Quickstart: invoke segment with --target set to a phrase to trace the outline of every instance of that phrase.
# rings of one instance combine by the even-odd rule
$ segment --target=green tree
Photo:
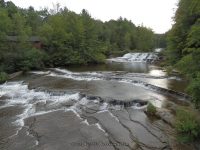
[[[189,77],[190,80],[189,91],[191,93],[193,101],[196,107],[199,107],[199,97],[197,93],[199,87],[200,59],[200,5],[200,1],[198,0],[180,0],[178,6],[174,19],[175,19],[175,23],[172,28],[169,32],[168,37],[168,45],[167,50],[168,62],[172,65],[173,65]]]
[[[130,21],[121,17],[117,20],[111,20],[105,23],[99,20],[93,19],[85,9],[79,15],[69,10],[65,7],[63,8],[58,4],[54,5],[54,9],[50,10],[44,9],[40,11],[36,11],[32,6],[27,9],[22,9],[14,5],[14,3],[9,1],[7,2],[1,0],[0,7],[0,41],[0,69],[9,73],[19,70],[23,70],[38,69],[45,66],[51,67],[56,66],[62,66],[78,64],[101,63],[105,61],[106,56],[114,54],[122,55],[123,54],[137,49],[141,51],[150,51],[153,47],[153,32],[149,29],[145,27],[137,27]],[[43,44],[41,53],[33,48],[30,40],[31,36],[39,36]],[[44,59],[40,58],[44,56]],[[37,60],[39,64],[36,64]]]
[[[150,29],[145,28],[145,27],[142,26],[137,28],[137,32],[136,47],[137,49],[143,51],[152,51],[152,50],[154,47],[154,35],[152,30]]]

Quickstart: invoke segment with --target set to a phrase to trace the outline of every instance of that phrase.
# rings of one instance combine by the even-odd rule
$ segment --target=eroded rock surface
[[[158,107],[162,108],[168,98],[166,95],[178,99],[177,101],[173,100],[171,102],[181,102],[188,103],[183,99],[188,96],[170,89],[160,87],[151,82],[158,80],[168,80],[165,75],[156,77],[156,76],[145,74],[131,73],[115,71],[111,72],[72,72],[62,69],[50,69],[45,72],[40,71],[22,78],[24,81],[8,82],[0,86],[0,125],[1,129],[0,136],[0,149],[5,150],[61,150],[65,149],[74,150],[165,150],[172,148],[175,149],[180,147],[174,141],[175,133],[171,125],[173,122],[173,113],[166,111],[158,111],[157,115],[161,117],[154,120],[147,117],[143,111],[149,101],[155,103]]]

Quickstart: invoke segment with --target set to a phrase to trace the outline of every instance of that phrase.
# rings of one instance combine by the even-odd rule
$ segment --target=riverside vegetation
[[[0,68],[0,72],[10,73],[21,70],[26,71],[36,69],[41,69],[45,67],[51,67],[71,65],[98,63],[103,63],[106,57],[113,55],[120,55],[127,52],[136,50],[145,51],[151,51],[155,46],[159,46],[163,40],[162,35],[155,35],[152,30],[143,26],[136,26],[130,21],[121,17],[117,20],[112,20],[105,22],[92,18],[88,12],[84,10],[79,14],[69,10],[66,7],[62,8],[57,3],[52,10],[45,9],[37,11],[32,7],[25,9],[20,8],[10,1],[6,2],[2,0],[0,2]],[[28,39],[33,36],[38,36],[43,44],[42,49],[35,49]],[[16,36],[16,41],[12,42],[7,39],[8,36]],[[2,76],[1,80],[5,80]]]
[[[151,103],[150,102],[147,106],[147,114],[152,116],[156,116],[155,115],[157,111],[156,112],[156,107]]]
[[[187,143],[189,142],[196,141],[200,136],[200,121],[198,115],[198,113],[193,110],[191,110],[187,108],[179,108],[176,113],[177,118],[176,121],[176,130],[178,131],[178,135],[177,137],[179,142]]]
[[[175,23],[172,28],[167,34],[167,49],[165,52],[167,64],[173,68],[175,68],[181,72],[182,74],[186,75],[190,82],[187,92],[192,96],[192,101],[196,109],[200,109],[200,50],[200,0],[179,0],[178,7],[174,19]],[[177,111],[177,119],[176,128],[179,134],[178,139],[182,142],[189,142],[194,141],[199,139],[200,135],[200,123],[199,118],[197,113],[194,113],[195,109],[191,110],[190,108],[182,108]]]

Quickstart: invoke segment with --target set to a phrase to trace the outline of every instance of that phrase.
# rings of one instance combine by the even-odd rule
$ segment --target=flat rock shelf
[[[177,105],[188,105],[190,97],[184,93],[187,83],[183,78],[176,76],[168,76],[165,71],[158,67],[146,62],[151,58],[151,62],[158,57],[152,53],[131,53],[119,58],[112,58],[119,61],[109,61],[103,65],[88,66],[63,68],[51,68],[39,71],[32,71],[14,78],[8,82],[0,85],[0,149],[5,150],[61,150],[65,149],[70,150],[164,150],[176,149],[187,150],[193,150],[192,146],[185,146],[180,145],[174,141],[176,134],[173,128],[173,111]],[[157,113],[158,118],[149,117],[145,112],[147,105],[150,101],[159,110]],[[121,61],[122,59],[128,61]]]

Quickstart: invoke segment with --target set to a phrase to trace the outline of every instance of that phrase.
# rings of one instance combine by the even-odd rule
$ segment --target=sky
[[[118,19],[120,16],[127,19],[132,21],[134,24],[139,25],[143,25],[152,29],[156,33],[164,33],[170,29],[173,23],[173,19],[172,18],[174,15],[175,11],[177,7],[178,0],[10,0],[13,2],[18,6],[23,8],[27,8],[30,6],[32,6],[37,10],[47,7],[49,8],[53,8],[53,4],[59,3],[61,6],[65,6],[70,10],[77,12],[75,13],[80,13],[82,9],[86,9],[90,14],[93,18],[102,20],[103,21],[108,21],[111,19]]]

